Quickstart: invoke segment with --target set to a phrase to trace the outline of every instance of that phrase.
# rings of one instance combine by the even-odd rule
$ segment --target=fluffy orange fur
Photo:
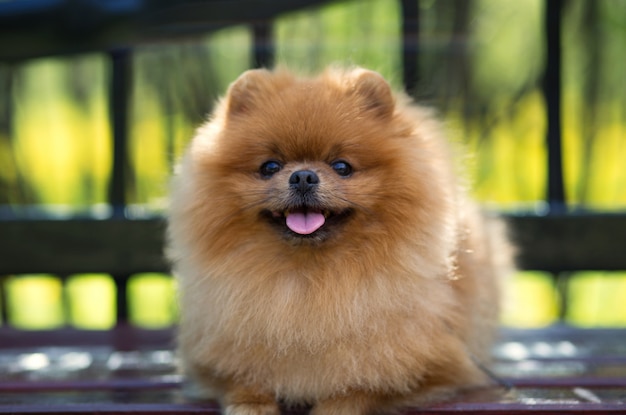
[[[279,415],[278,403],[311,405],[315,415],[384,413],[404,405],[420,403],[443,396],[442,392],[484,384],[488,381],[476,362],[486,362],[498,312],[497,278],[508,266],[508,248],[500,230],[488,225],[474,204],[468,200],[455,172],[453,152],[442,135],[440,124],[429,110],[412,104],[404,94],[393,94],[387,82],[375,72],[357,68],[345,70],[329,69],[318,77],[300,78],[285,70],[252,70],[236,79],[208,122],[199,128],[173,179],[168,233],[169,251],[179,282],[181,317],[178,342],[186,373],[232,415]],[[323,213],[327,220],[321,228],[305,236],[286,227],[284,217],[298,211]],[[299,171],[316,179],[304,189],[295,184]]]

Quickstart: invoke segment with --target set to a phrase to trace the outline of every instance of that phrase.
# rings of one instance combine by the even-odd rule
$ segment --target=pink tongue
[[[292,212],[287,215],[286,220],[287,225],[293,232],[305,235],[313,233],[325,223],[325,217],[321,213],[313,212]]]

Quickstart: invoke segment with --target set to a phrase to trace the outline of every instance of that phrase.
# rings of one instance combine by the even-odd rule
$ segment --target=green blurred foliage
[[[532,208],[545,197],[545,106],[541,93],[541,74],[544,61],[542,0],[509,1],[487,0],[421,0],[420,86],[413,93],[419,101],[438,108],[446,121],[452,138],[469,151],[464,161],[474,195],[484,203],[502,210]],[[34,60],[15,65],[0,65],[0,204],[62,205],[75,212],[106,202],[107,184],[111,169],[111,134],[107,96],[109,65],[106,55],[94,54],[75,57]],[[563,132],[567,197],[573,204],[604,210],[624,209],[626,202],[626,77],[626,2],[610,0],[568,0],[564,2],[563,61]],[[251,34],[247,27],[237,26],[214,33],[199,40],[140,47],[133,55],[133,83],[131,103],[129,200],[149,211],[163,212],[171,168],[193,133],[231,81],[251,65]],[[400,3],[386,0],[351,0],[286,15],[275,22],[277,64],[312,73],[330,64],[361,65],[380,71],[397,88],[401,87]],[[53,276],[12,277],[7,281],[8,305],[16,325],[31,328],[72,324],[82,327],[105,328],[113,324],[115,293],[109,276],[92,275],[71,277],[64,286]],[[624,325],[624,277],[594,273],[571,277],[569,323]],[[523,272],[508,283],[503,322],[519,326],[538,326],[555,321],[561,301],[549,275]],[[139,275],[129,285],[131,320],[151,328],[171,324],[176,318],[173,282],[161,275]],[[69,305],[61,306],[64,296],[70,297]]]

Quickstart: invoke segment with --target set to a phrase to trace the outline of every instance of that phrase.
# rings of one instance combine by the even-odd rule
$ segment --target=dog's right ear
[[[393,95],[389,85],[381,75],[373,71],[357,68],[351,74],[353,84],[353,88],[352,92],[361,98],[363,107],[367,111],[371,111],[382,118],[389,117],[394,111],[395,103]]]
[[[245,114],[257,104],[260,97],[268,85],[271,77],[271,72],[265,69],[253,69],[245,72],[236,80],[230,85],[227,95],[227,102],[228,114],[232,115]]]

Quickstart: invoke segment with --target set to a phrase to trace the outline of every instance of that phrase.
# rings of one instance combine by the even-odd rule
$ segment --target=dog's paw
[[[261,403],[234,403],[227,406],[224,411],[225,415],[279,415],[280,411],[278,405],[275,403],[268,403],[265,402]]]
[[[398,414],[398,410],[404,407],[404,396],[397,394],[392,394],[358,391],[354,391],[345,394],[318,401],[313,408],[310,415],[392,415]]]

